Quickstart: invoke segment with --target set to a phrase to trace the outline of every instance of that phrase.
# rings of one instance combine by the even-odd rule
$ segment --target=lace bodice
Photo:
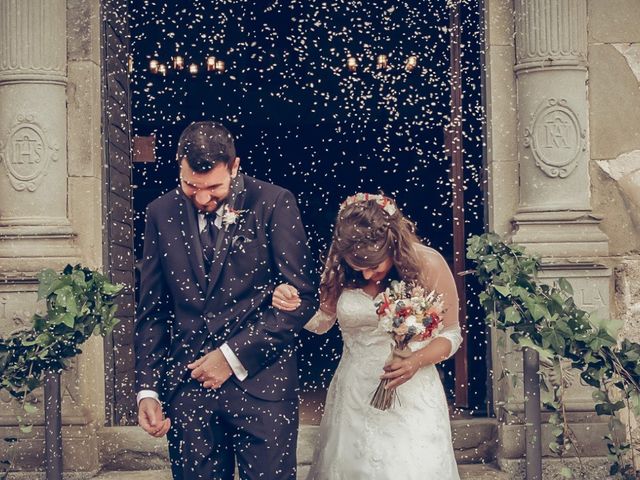
[[[344,289],[338,301],[335,315],[326,314],[320,310],[304,328],[317,333],[324,333],[329,330],[338,318],[343,339],[345,354],[363,347],[367,347],[359,353],[367,356],[373,356],[380,355],[379,351],[372,351],[371,346],[383,348],[388,352],[393,342],[389,334],[379,329],[374,299],[363,290],[359,288],[353,289]],[[449,340],[452,346],[449,357],[455,353],[462,343],[462,339],[459,325],[455,322],[445,326],[444,330],[440,332],[438,336]],[[432,339],[420,342],[411,342],[409,346],[414,351],[427,345]]]
[[[388,349],[391,339],[387,333],[383,332],[378,329],[378,317],[376,313],[373,298],[361,289],[347,289],[342,294],[339,299],[337,306],[337,316],[339,319],[341,331],[345,348],[352,349],[360,346],[364,346],[368,347],[374,344],[378,344],[383,346]]]

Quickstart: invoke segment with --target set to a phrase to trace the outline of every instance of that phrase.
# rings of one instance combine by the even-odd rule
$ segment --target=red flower
[[[377,311],[377,315],[381,315],[388,309],[390,305],[390,301],[388,297],[387,297],[385,293],[383,296],[383,300],[379,305]]]
[[[432,320],[430,324],[425,327],[425,331],[421,336],[422,340],[425,340],[431,337],[433,333],[438,327],[441,321],[437,313],[433,312],[430,315],[430,316]]]

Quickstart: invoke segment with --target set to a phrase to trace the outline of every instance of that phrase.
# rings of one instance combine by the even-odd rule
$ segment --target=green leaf
[[[32,432],[33,425],[20,425],[20,431],[27,434]]]
[[[539,354],[541,359],[550,361],[553,357],[554,353],[550,350],[534,343],[530,337],[523,337],[518,340],[518,343],[520,346],[530,348],[536,350]]]
[[[521,320],[521,316],[519,312],[513,307],[509,307],[504,310],[505,319],[505,323],[508,325],[513,325],[518,324]]]
[[[124,289],[124,285],[120,284],[117,284],[105,283],[102,288],[102,290],[105,294],[110,296],[114,296],[118,294]]]
[[[560,278],[558,282],[560,289],[570,295],[574,295],[574,291],[572,286],[570,282],[564,278]]]
[[[60,288],[55,291],[56,299],[56,305],[57,305],[65,309],[68,313],[77,314],[78,310],[77,299],[74,293],[73,289],[69,284]]]
[[[494,285],[494,289],[498,292],[504,297],[508,297],[511,293],[510,289],[508,285]]]
[[[38,299],[40,300],[47,297],[53,291],[52,287],[55,282],[59,276],[53,269],[47,269],[40,272],[38,276],[39,285],[38,290]]]
[[[70,328],[74,328],[75,322],[75,315],[70,313],[67,313],[61,317],[61,322]]]
[[[565,345],[565,341],[562,335],[552,329],[548,329],[541,332],[543,342],[543,346],[546,348],[552,347],[553,351],[560,353],[564,352]]]
[[[71,275],[73,283],[74,283],[78,286],[84,288],[88,285],[85,279],[85,275],[83,271],[79,270],[75,270]]]
[[[37,412],[38,411],[37,407],[33,404],[28,402],[26,402],[23,407],[26,413],[27,412],[28,414],[32,414]]]
[[[560,474],[563,478],[571,478],[573,477],[573,473],[571,469],[570,468],[565,466],[561,469]]]
[[[615,403],[605,403],[595,404],[595,408],[597,415],[611,415],[615,412],[625,407],[624,402],[620,401]]]
[[[537,322],[546,317],[550,317],[550,314],[548,310],[545,306],[537,302],[531,306],[530,311],[532,318]]]

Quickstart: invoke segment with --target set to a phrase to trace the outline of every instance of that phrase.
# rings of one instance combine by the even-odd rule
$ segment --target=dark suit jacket
[[[312,262],[299,212],[293,195],[285,189],[239,174],[234,181],[229,204],[236,210],[244,210],[237,222],[218,232],[216,257],[207,276],[198,230],[197,212],[179,188],[153,201],[147,210],[143,257],[140,279],[140,295],[135,324],[136,388],[157,390],[164,401],[169,401],[181,383],[191,381],[187,364],[227,342],[248,372],[248,378],[240,383],[233,375],[232,380],[251,395],[266,400],[290,399],[296,396],[298,377],[295,350],[296,336],[316,310],[315,288],[310,273]],[[281,282],[287,282],[298,289],[303,304],[295,312],[287,313],[270,307],[273,289]]]

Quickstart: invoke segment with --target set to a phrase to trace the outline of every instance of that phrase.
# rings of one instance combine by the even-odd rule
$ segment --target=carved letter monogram
[[[552,98],[544,102],[532,116],[531,124],[525,131],[524,147],[531,148],[537,166],[548,176],[564,178],[570,175],[577,166],[581,152],[586,150],[586,131],[582,129],[575,113],[569,108],[565,99],[559,100]]]
[[[19,115],[16,123],[8,132],[6,145],[0,141],[0,161],[5,163],[12,186],[19,191],[35,191],[41,182],[50,161],[57,161],[58,146],[47,141],[45,130],[35,123],[33,115]]]

